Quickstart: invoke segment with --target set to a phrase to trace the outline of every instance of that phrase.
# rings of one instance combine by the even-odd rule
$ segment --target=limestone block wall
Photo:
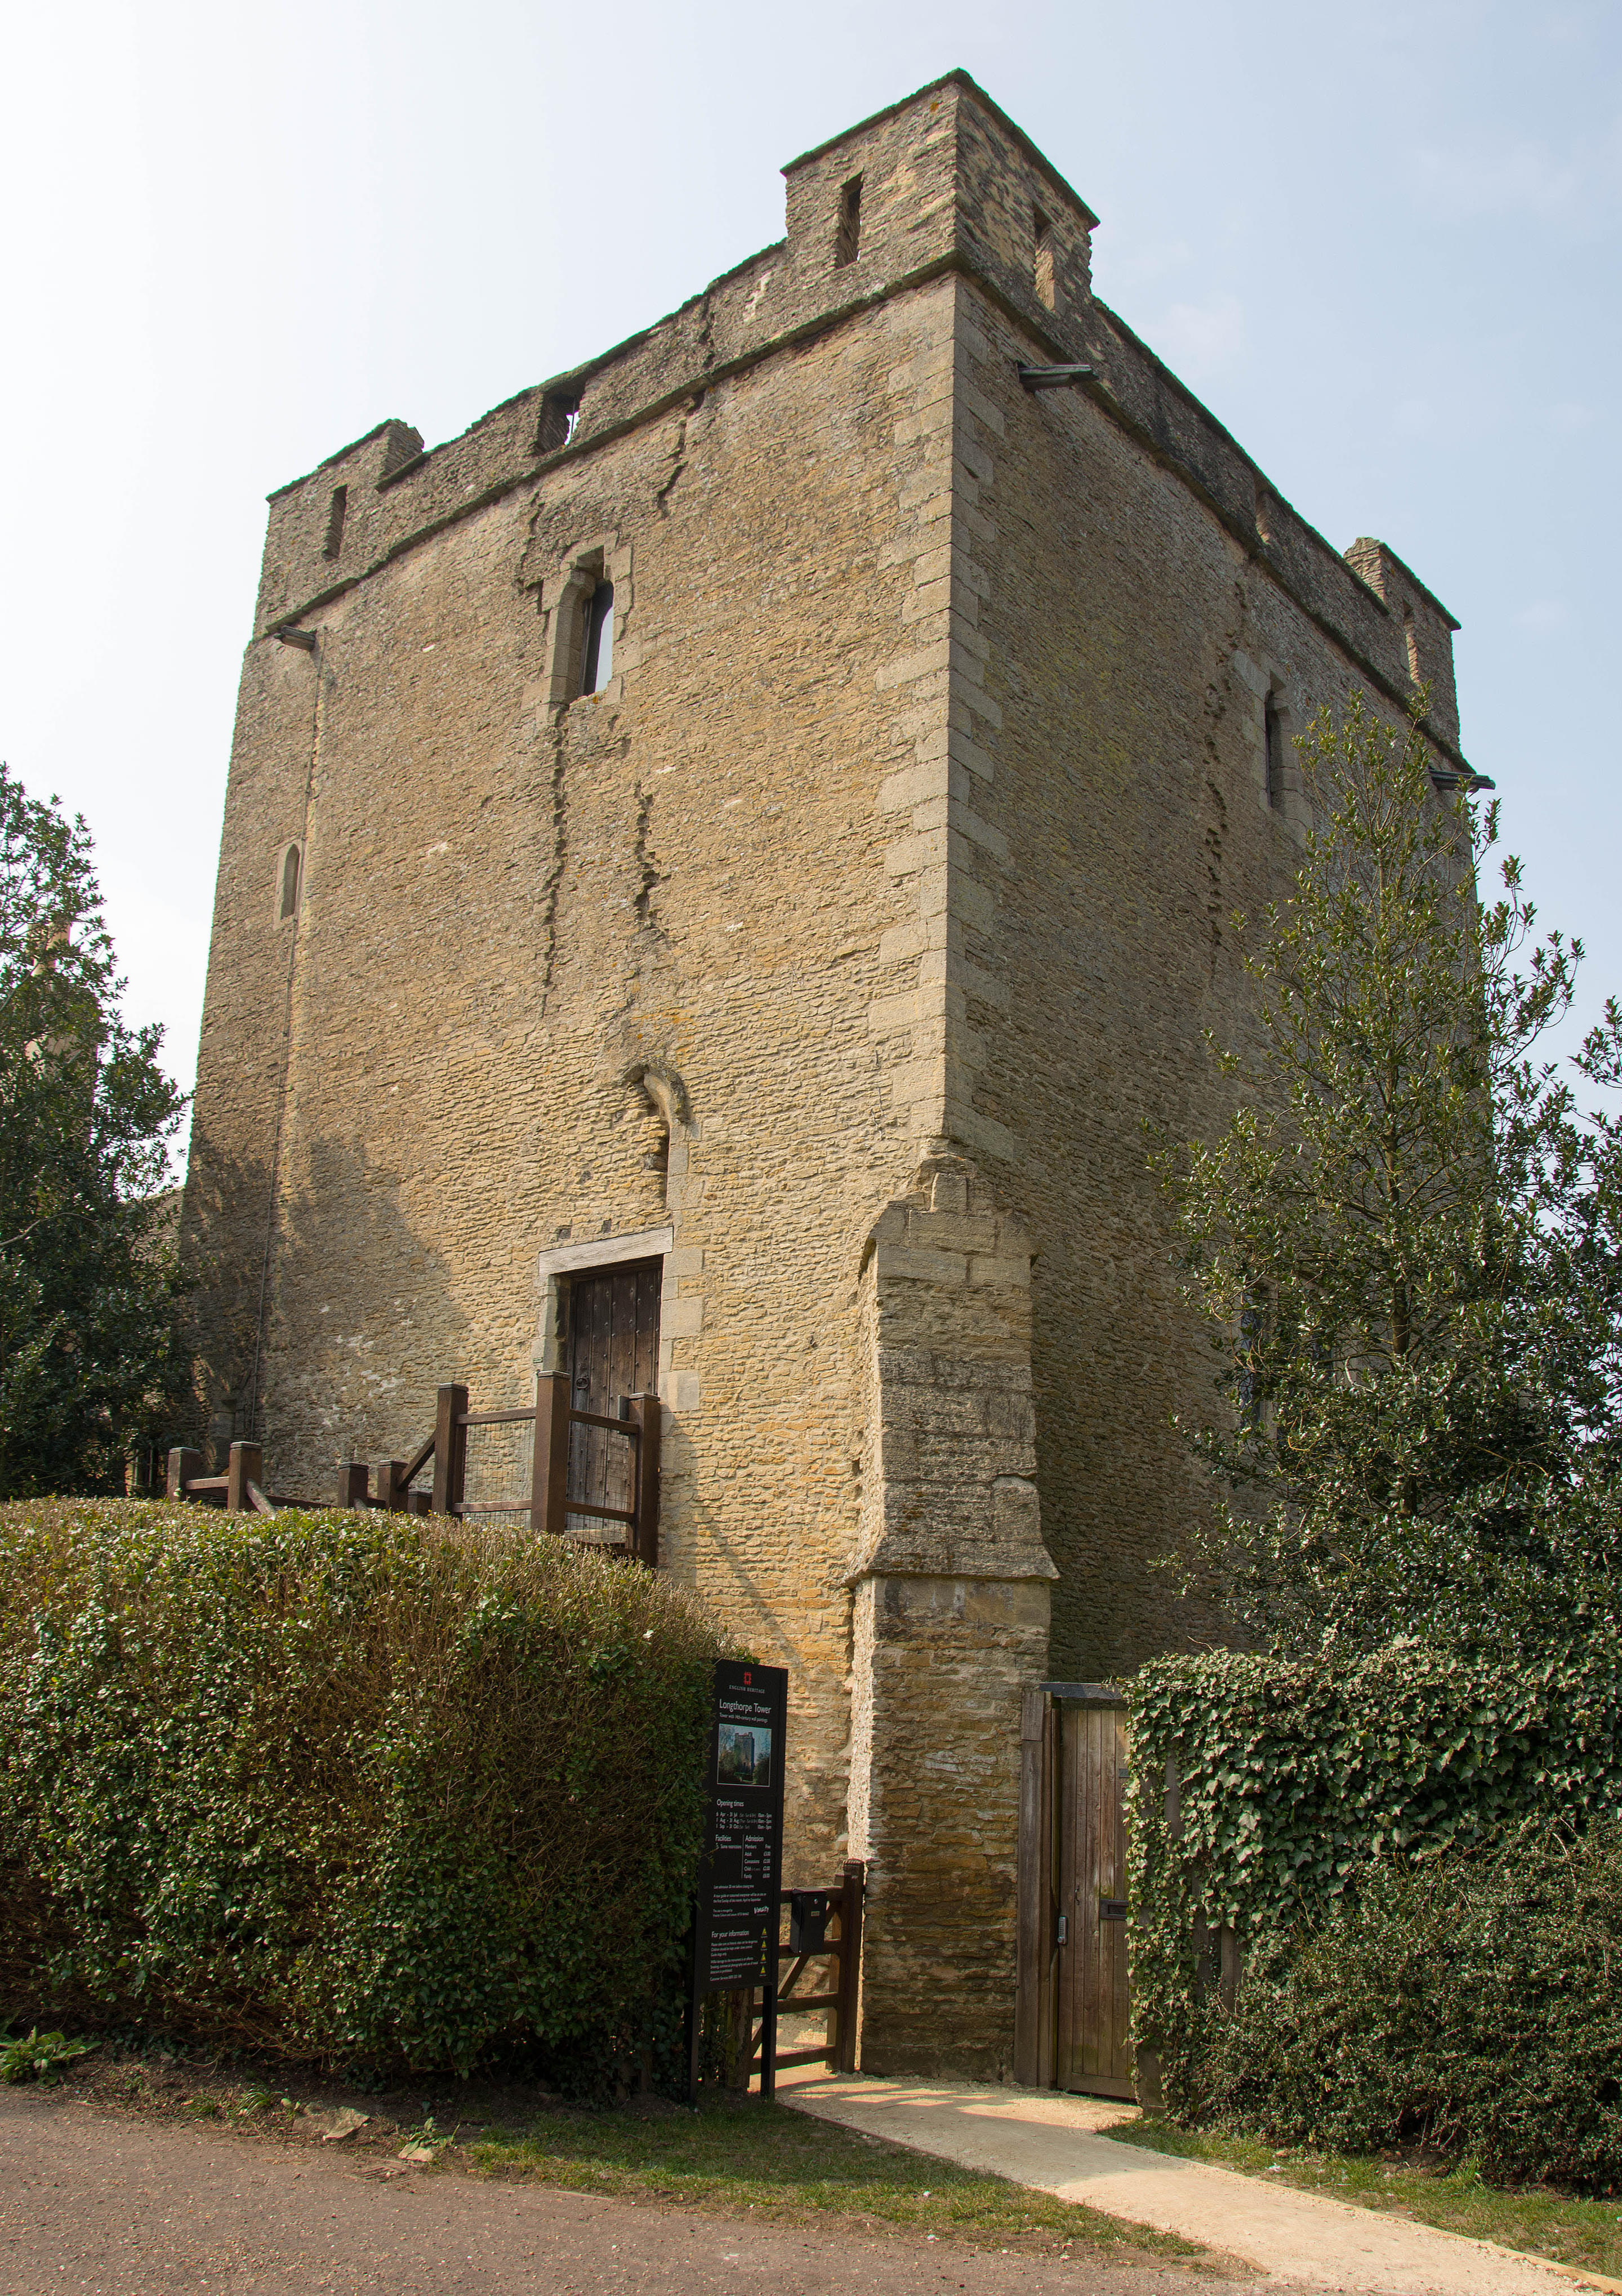
[[[188,1202],[188,1250],[210,1275],[201,1302],[201,1413],[219,1443],[252,1423],[277,1488],[324,1493],[341,1456],[405,1456],[431,1423],[433,1386],[457,1376],[490,1407],[527,1400],[548,1308],[537,1279],[542,1250],[671,1226],[663,1306],[665,1562],[795,1684],[790,1833],[799,1877],[823,1878],[846,1844],[851,1557],[857,1537],[863,1443],[857,1286],[863,1236],[916,1163],[914,1026],[886,1026],[887,1000],[919,977],[920,952],[889,939],[918,914],[915,886],[886,872],[893,824],[880,791],[943,748],[946,607],[920,570],[950,505],[951,281],[888,297],[791,352],[774,354],[429,531],[299,614],[314,651],[263,637],[250,649],[226,817]],[[574,567],[591,555],[615,583],[614,676],[600,694],[571,699],[560,672],[560,622]],[[299,914],[280,922],[273,894],[283,840],[297,833],[305,851]],[[662,1157],[649,1075],[676,1080],[681,1110]],[[496,1498],[515,1460],[475,1450],[477,1496]]]
[[[854,1675],[864,1696],[855,1713],[853,1757],[866,1795],[853,1809],[853,1854],[867,1853],[872,1895],[864,1940],[861,2060],[865,2071],[1008,2079],[1012,2062],[1019,1710],[1021,1693],[1045,1675],[1050,1618],[1046,1581],[910,1575],[867,1577],[856,1588],[853,1635]],[[862,1763],[868,1742],[881,1750],[881,1760]]]
[[[872,1231],[862,1289],[869,1405],[861,1542],[854,1563],[850,1842],[868,1864],[862,2062],[872,2071],[970,2071],[983,2079],[1004,2079],[1012,2058],[1020,1702],[1046,1667],[1052,1562],[1042,1540],[1030,1374],[1030,1242],[963,1159],[926,1158],[912,1191],[886,1208]]]
[[[217,875],[196,1108],[182,1216],[183,1246],[201,1286],[200,1332],[212,1361],[230,1370],[204,1382],[194,1433],[214,1445],[227,1443],[238,1428],[238,1401],[258,1391],[261,1373],[266,1250],[274,1174],[280,1159],[299,914],[282,915],[284,860],[290,845],[298,848],[301,880],[307,840],[322,690],[306,653],[274,644],[250,649],[241,683]]]
[[[1243,1042],[1253,1006],[1231,920],[1283,894],[1298,863],[1304,814],[1289,739],[1357,684],[1384,707],[1412,686],[1401,607],[1409,603],[1429,671],[1439,765],[1455,724],[1446,614],[1389,553],[1359,545],[1356,565],[1320,570],[1315,611],[1279,577],[1267,545],[1245,541],[1121,410],[1094,390],[1027,393],[1017,371],[1039,348],[1005,307],[965,284],[959,314],[958,460],[975,525],[963,556],[980,652],[952,700],[954,731],[983,752],[974,801],[990,832],[964,854],[979,890],[979,914],[964,906],[959,970],[974,1136],[986,1177],[1028,1224],[1034,1251],[1032,1357],[1044,1533],[1061,1575],[1053,1591],[1053,1669],[1069,1677],[1107,1677],[1202,1627],[1178,1611],[1151,1560],[1208,1496],[1172,1420],[1211,1407],[1210,1366],[1176,1288],[1168,1220],[1148,1163],[1156,1141],[1186,1139],[1222,1120],[1227,1103],[1203,1034]],[[1270,696],[1282,723],[1288,766],[1282,803],[1270,805],[1264,724]],[[1288,550],[1311,562],[1313,546],[1286,535]],[[1389,589],[1397,614],[1366,584],[1371,576]],[[1112,340],[1095,310],[1085,331]]]
[[[662,1258],[663,1562],[791,1680],[790,1875],[812,1882],[848,1852],[873,1871],[864,2043],[875,2067],[999,2070],[1011,2037],[1019,1695],[1049,1669],[1102,1676],[1189,1633],[1148,1562],[1202,1496],[1169,1421],[1205,1395],[1145,1151],[1221,1113],[1201,1030],[1244,1031],[1249,1009],[1228,919],[1285,885],[1304,821],[1299,789],[1269,791],[1263,728],[1270,703],[1290,733],[1359,680],[1393,709],[1426,683],[1438,761],[1459,761],[1447,612],[1380,543],[1337,554],[1090,289],[1091,211],[966,75],[952,74],[787,168],[787,234],[637,337],[512,399],[439,447],[391,419],[273,497],[227,792],[182,1244],[199,1276],[197,1431],[261,1437],[274,1486],[324,1493],[340,1458],[405,1456],[428,1430],[436,1383],[463,1378],[485,1406],[519,1404],[561,1346],[569,1269],[623,1250]],[[599,693],[578,693],[583,603],[611,580],[613,673]],[[1033,396],[1019,366],[1089,362],[1085,387]],[[479,1495],[497,1496],[518,1462],[492,1445],[471,1461]]]

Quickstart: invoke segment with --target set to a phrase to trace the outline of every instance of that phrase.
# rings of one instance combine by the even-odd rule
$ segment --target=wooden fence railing
[[[453,1382],[438,1388],[435,1428],[410,1458],[373,1463],[348,1462],[338,1468],[338,1506],[459,1517],[527,1513],[532,1529],[591,1545],[619,1548],[649,1567],[657,1566],[660,1424],[659,1398],[650,1394],[622,1398],[618,1418],[573,1409],[567,1374],[539,1374],[534,1406],[489,1412],[471,1411],[467,1386]],[[233,1442],[225,1476],[204,1475],[201,1453],[179,1447],[169,1451],[166,1495],[224,1505],[227,1511],[274,1513],[279,1505],[320,1504],[266,1495],[263,1489],[262,1446]],[[494,1502],[465,1498],[469,1429],[523,1423],[533,1426],[528,1493]],[[633,1446],[630,1507],[594,1503],[568,1491],[570,1431],[576,1425],[599,1429]],[[598,1538],[569,1529],[570,1519],[581,1517],[623,1526],[618,1534]],[[411,1486],[432,1464],[432,1489],[417,1490]]]
[[[185,1498],[222,1506],[229,1512],[273,1513],[278,1506],[291,1502],[268,1496],[262,1488],[263,1470],[262,1446],[235,1441],[229,1447],[227,1472],[224,1475],[206,1475],[202,1453],[193,1448],[176,1447],[168,1451],[165,1493],[171,1499]]]

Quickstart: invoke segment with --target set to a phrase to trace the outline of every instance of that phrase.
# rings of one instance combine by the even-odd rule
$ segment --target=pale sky
[[[0,45],[4,543],[0,599],[0,751],[29,788],[84,812],[94,837],[132,1019],[162,1021],[171,1073],[193,1078],[235,687],[253,606],[267,493],[390,415],[440,441],[508,396],[635,332],[783,231],[782,164],[956,64],[966,67],[1094,209],[1096,288],[1202,398],[1298,510],[1339,549],[1362,533],[1386,539],[1455,613],[1464,751],[1497,784],[1544,917],[1585,935],[1589,1008],[1622,984],[1617,627],[1622,176],[1622,6],[1430,0],[1030,6],[886,0],[770,9],[684,0],[461,0],[107,4],[15,10]]]

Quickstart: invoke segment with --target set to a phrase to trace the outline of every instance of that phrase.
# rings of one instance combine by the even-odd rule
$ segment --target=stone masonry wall
[[[455,524],[324,608],[315,654],[261,645],[273,688],[253,709],[234,764],[194,1144],[193,1249],[230,1255],[206,1341],[214,1410],[243,1396],[247,1334],[263,1270],[266,1299],[258,1406],[275,1488],[324,1491],[340,1456],[404,1456],[430,1423],[434,1383],[464,1376],[487,1407],[525,1399],[537,1332],[537,1252],[545,1245],[675,1223],[667,1269],[663,1556],[759,1653],[792,1669],[796,1748],[790,1822],[798,1872],[824,1877],[844,1841],[849,1595],[862,1447],[855,1297],[861,1238],[913,1161],[905,1113],[889,1087],[894,1047],[867,1020],[884,978],[879,946],[906,898],[887,893],[878,790],[922,738],[915,712],[897,727],[888,666],[913,650],[912,566],[894,555],[927,443],[897,432],[895,372],[923,373],[950,311],[949,286],[897,299]],[[558,705],[551,684],[548,583],[573,552],[604,547],[616,572],[615,677],[603,694]],[[651,1061],[679,1080],[687,1109],[666,1173],[650,1164],[650,1108],[636,1073]],[[273,879],[308,779],[305,900],[295,927],[275,923]],[[286,1094],[274,1106],[278,1029],[258,1005],[296,939]],[[239,1051],[254,1027],[269,1049],[246,1070]],[[274,1158],[277,1208],[267,1228],[266,1170]]]
[[[854,1564],[850,1844],[869,1866],[862,2061],[872,2071],[959,2070],[1001,2079],[1012,2059],[1020,1699],[1045,1669],[1052,1562],[1042,1542],[1030,1375],[1029,1240],[959,1157],[926,1158],[913,1190],[887,1208],[872,1228],[863,1280],[870,1407],[861,1539]]]
[[[429,1428],[435,1384],[463,1377],[484,1406],[520,1403],[559,1344],[561,1252],[663,1236],[664,1562],[760,1655],[791,1669],[790,1874],[811,1882],[849,1851],[873,1868],[864,2044],[876,2068],[1001,2070],[1012,2030],[1013,1802],[1020,1693],[1048,1669],[1104,1674],[1187,1633],[1147,1562],[1201,1496],[1168,1423],[1204,1392],[1144,1158],[1146,1127],[1184,1135],[1221,1110],[1200,1032],[1248,1025],[1229,916],[1285,884],[1302,824],[1298,789],[1269,808],[1261,725],[1269,692],[1292,731],[1359,680],[1393,709],[1425,680],[1439,760],[1458,762],[1448,615],[1383,545],[1337,555],[1090,290],[1090,211],[967,77],[956,73],[790,165],[786,237],[601,360],[521,394],[430,453],[393,420],[274,496],[226,800],[182,1244],[198,1274],[198,1426],[211,1444],[261,1434],[273,1487],[324,1495],[340,1458],[404,1456]],[[599,694],[574,695],[582,601],[613,581],[613,676]],[[510,1489],[519,1463],[492,1438],[471,1463],[480,1496]],[[1019,366],[1085,359],[1094,381],[1032,395]],[[839,221],[860,177],[861,242],[848,262]],[[281,914],[291,846],[302,898]]]
[[[1231,920],[1283,894],[1298,863],[1303,812],[1291,751],[1282,806],[1268,804],[1263,710],[1271,692],[1288,740],[1368,676],[1359,652],[1331,637],[1223,521],[1192,501],[1187,480],[1085,391],[1026,392],[1017,369],[1039,355],[1028,332],[985,295],[962,289],[958,462],[972,480],[973,548],[963,559],[979,649],[971,682],[953,693],[954,734],[984,750],[976,804],[993,831],[964,855],[980,894],[981,917],[965,916],[961,963],[976,1144],[987,1177],[1028,1222],[1035,1254],[1033,1363],[1044,1535],[1061,1574],[1053,1595],[1053,1669],[1069,1677],[1107,1677],[1192,1631],[1150,1562],[1208,1496],[1172,1419],[1208,1406],[1210,1368],[1175,1287],[1167,1218],[1147,1161],[1156,1140],[1185,1140],[1222,1120],[1227,1104],[1203,1032],[1243,1042],[1252,1008]],[[1389,554],[1360,544],[1357,562],[1423,617],[1434,724],[1455,728],[1446,614]],[[1077,330],[1089,350],[1109,324],[1082,313]]]

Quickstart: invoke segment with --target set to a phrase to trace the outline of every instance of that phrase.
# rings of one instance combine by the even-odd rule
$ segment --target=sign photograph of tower
[[[955,71],[790,162],[784,235],[630,340],[510,399],[441,446],[391,418],[273,495],[225,801],[182,1242],[197,1280],[197,1442],[256,1441],[277,1489],[327,1494],[340,1457],[411,1454],[446,1381],[516,1411],[551,1373],[598,1419],[655,1389],[662,1405],[658,1562],[788,1682],[785,1879],[818,1879],[841,1856],[868,1861],[862,2049],[869,2070],[1000,2073],[1011,2055],[1020,1699],[1048,1673],[1103,1679],[1198,1630],[1150,1564],[1204,1494],[1170,1422],[1204,1375],[1145,1152],[1149,1131],[1187,1136],[1224,1113],[1203,1031],[1242,1034],[1249,1006],[1230,921],[1288,885],[1307,823],[1292,738],[1355,686],[1398,716],[1423,682],[1437,774],[1462,774],[1449,612],[1382,543],[1328,544],[1091,286],[1092,210],[984,89]],[[612,1508],[627,1453],[579,1427],[570,1489]],[[757,1729],[721,1751],[738,1777],[772,1758]]]

